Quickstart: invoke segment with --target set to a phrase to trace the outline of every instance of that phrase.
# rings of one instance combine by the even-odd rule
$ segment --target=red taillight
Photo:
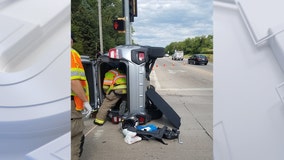
[[[119,51],[115,48],[111,48],[109,51],[109,53],[108,53],[110,58],[119,59],[120,58],[118,52]]]
[[[146,62],[147,58],[147,52],[146,52],[142,50],[132,50],[131,53],[131,59],[134,63],[139,65],[145,62]]]
[[[141,116],[138,118],[138,123],[141,124],[145,124],[146,122],[145,123],[145,118]]]
[[[138,56],[139,61],[144,61],[145,57],[145,53],[144,52],[140,52],[139,51]]]

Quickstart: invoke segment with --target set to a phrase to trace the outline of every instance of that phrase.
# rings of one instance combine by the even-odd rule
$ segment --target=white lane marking
[[[89,130],[85,135],[86,136],[91,132],[97,127],[97,125],[93,125],[95,126]]]
[[[154,82],[155,89],[160,89],[161,87],[158,79],[156,75],[156,72],[154,71],[152,71],[150,76],[151,82]]]
[[[169,70],[167,71],[171,74],[175,74],[179,72],[187,72],[184,70]]]
[[[156,90],[167,91],[167,90],[172,91],[211,91],[214,89],[212,88],[161,88],[159,81],[156,75],[156,72],[154,71],[152,71],[150,76],[151,82],[155,87]]]

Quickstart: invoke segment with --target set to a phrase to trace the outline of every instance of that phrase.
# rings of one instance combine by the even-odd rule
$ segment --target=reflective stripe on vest
[[[84,90],[86,94],[87,99],[89,99],[89,94],[88,85],[85,73],[84,68],[82,64],[80,55],[79,54],[76,50],[72,49],[71,50],[71,80],[80,80],[81,84],[82,85]],[[83,102],[79,97],[75,95],[75,94],[71,89],[71,95],[74,96],[75,108],[75,109],[79,111],[83,110]]]
[[[126,94],[127,92],[126,88],[127,90],[127,85],[126,84],[124,85],[112,86],[112,87],[105,85],[103,87],[104,91],[108,94],[111,90],[122,90],[122,94]]]
[[[114,84],[114,78],[119,75],[119,74],[117,70],[109,70],[105,75],[103,84],[106,85],[110,85]]]
[[[112,90],[119,89],[126,89],[126,75],[121,73],[117,70],[112,70],[108,71],[105,75],[105,77],[103,83],[103,89],[104,89],[106,94],[110,94],[108,93]],[[125,86],[120,86],[120,85],[124,85]],[[122,92],[125,93],[126,93],[126,91]]]
[[[121,90],[121,94],[126,94],[127,92],[127,88],[126,90],[127,86],[128,85],[119,85],[114,87],[113,86],[113,90]]]
[[[112,70],[108,71],[105,75],[105,77],[103,83],[105,85],[120,84],[126,84],[126,75],[124,74],[119,73],[117,70]]]
[[[119,75],[115,77],[113,81],[114,81],[114,84],[126,84],[126,75]]]

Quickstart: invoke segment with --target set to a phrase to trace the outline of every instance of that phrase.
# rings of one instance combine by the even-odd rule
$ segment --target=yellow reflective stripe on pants
[[[104,124],[104,120],[101,120],[96,118],[95,121],[96,123],[100,124]]]

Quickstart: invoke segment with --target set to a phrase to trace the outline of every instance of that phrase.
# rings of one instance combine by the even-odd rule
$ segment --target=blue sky
[[[157,46],[164,47],[168,45],[172,42],[176,42],[185,40],[186,38],[190,38],[198,36],[205,35],[213,34],[213,4],[212,0],[137,0],[138,9],[138,17],[135,17],[134,21],[132,24],[135,31],[132,37],[135,43],[142,45]]]

